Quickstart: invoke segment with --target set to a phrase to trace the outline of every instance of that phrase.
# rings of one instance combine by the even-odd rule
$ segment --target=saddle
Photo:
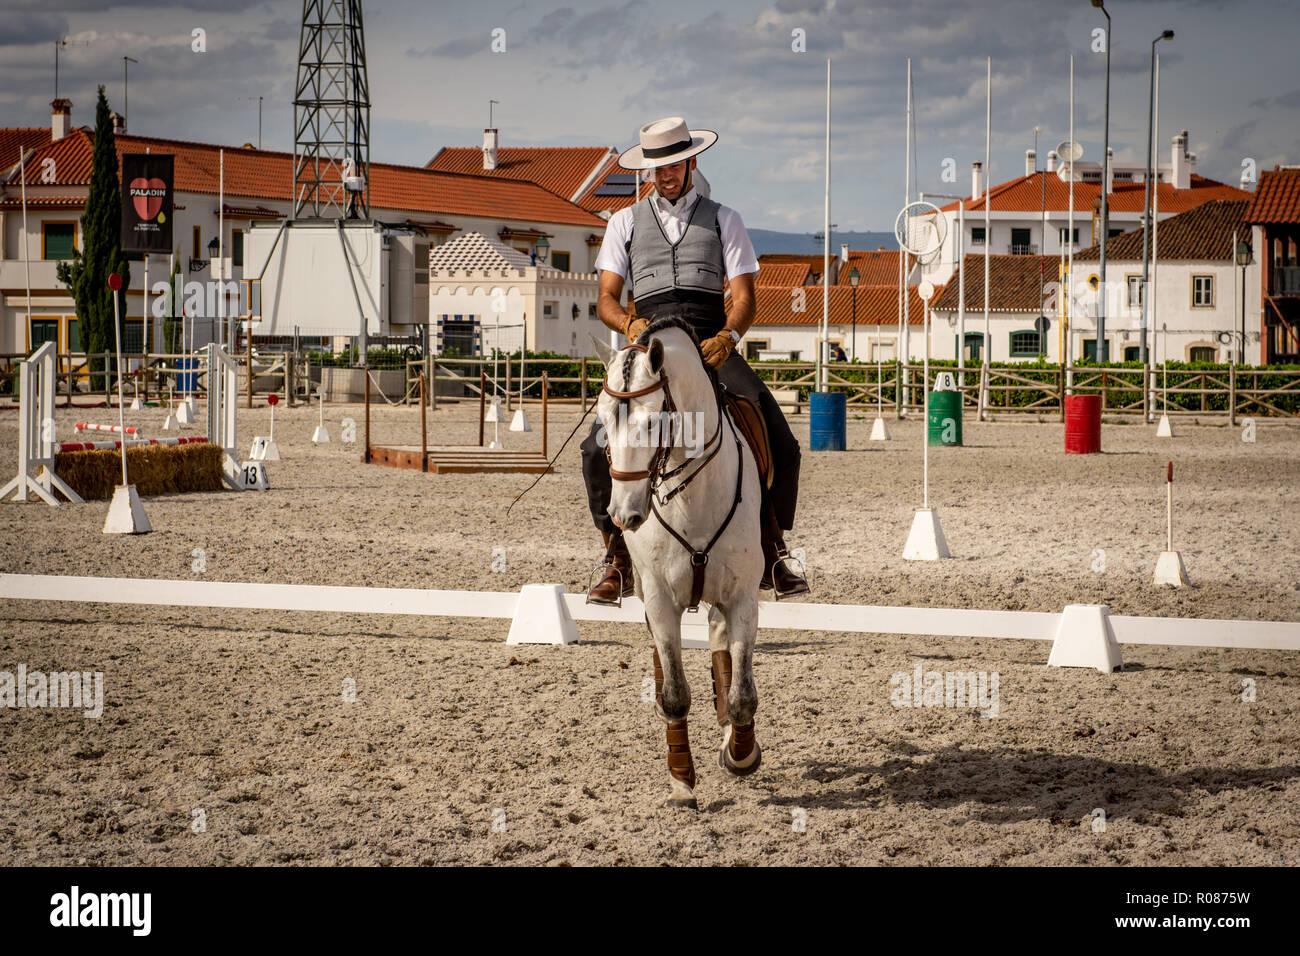
[[[745,439],[753,454],[758,468],[759,477],[764,489],[770,489],[773,477],[769,436],[764,418],[758,406],[745,397],[724,391],[724,405],[732,421]]]

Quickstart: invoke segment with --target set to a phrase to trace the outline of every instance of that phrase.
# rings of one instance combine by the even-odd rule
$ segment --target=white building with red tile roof
[[[427,275],[427,251],[460,232],[475,231],[530,254],[544,236],[550,247],[550,268],[590,275],[607,219],[530,180],[378,163],[371,164],[370,199],[373,218],[405,232],[403,283],[389,283],[381,334],[414,334],[427,318],[428,292],[421,280]],[[44,341],[56,339],[60,352],[81,350],[72,298],[56,277],[56,264],[81,245],[81,216],[89,186],[94,137],[92,128],[70,126],[71,103],[58,101],[50,129],[0,128],[0,198],[0,353],[26,353]],[[216,287],[211,266],[220,221],[218,196],[222,178],[222,146],[118,133],[117,153],[172,153],[175,170],[174,245],[179,249],[182,280]],[[233,282],[255,277],[262,266],[243,255],[251,227],[287,218],[292,207],[292,154],[245,147],[224,147],[224,235],[220,244]],[[127,300],[126,351],[138,354],[143,345],[144,262],[133,261]],[[218,337],[213,296],[202,295],[196,345]],[[338,317],[324,316],[323,326],[356,329],[355,305],[337,303]],[[151,255],[149,265],[150,287],[167,280],[170,256]],[[150,320],[150,350],[161,351],[161,323]],[[27,225],[25,234],[18,158],[25,165]],[[227,289],[226,316],[241,313],[238,296]],[[28,317],[25,253],[31,262],[31,322]]]

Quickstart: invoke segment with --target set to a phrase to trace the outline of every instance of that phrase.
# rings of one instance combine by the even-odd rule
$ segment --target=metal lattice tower
[[[370,104],[366,63],[361,0],[304,0],[294,110],[294,219],[369,219]]]

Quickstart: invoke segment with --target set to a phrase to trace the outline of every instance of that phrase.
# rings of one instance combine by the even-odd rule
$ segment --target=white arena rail
[[[583,594],[565,594],[561,585],[527,585],[519,592],[497,592],[36,575],[0,574],[0,599],[376,614],[465,617],[512,620],[509,643],[572,643],[578,639],[576,621],[644,624],[644,612],[640,600],[629,597],[620,608],[586,604]],[[1069,605],[1062,613],[824,604],[760,602],[759,628],[1053,641],[1049,665],[1086,666],[1107,672],[1122,665],[1117,644],[1133,644],[1300,651],[1300,623],[1129,616],[1110,616],[1105,605]],[[707,615],[703,612],[683,615],[683,645],[707,648]]]

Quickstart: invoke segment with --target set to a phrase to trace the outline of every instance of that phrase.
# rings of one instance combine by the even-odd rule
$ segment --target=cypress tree
[[[113,352],[115,346],[112,292],[108,286],[109,273],[118,272],[124,281],[119,300],[119,307],[125,319],[125,294],[130,283],[129,264],[120,246],[121,211],[121,194],[118,163],[112,119],[104,88],[101,84],[98,89],[92,170],[88,198],[81,222],[82,249],[75,250],[73,260],[61,262],[57,268],[57,278],[67,286],[74,300],[83,346],[87,353]],[[103,368],[97,359],[91,367],[94,371]]]

